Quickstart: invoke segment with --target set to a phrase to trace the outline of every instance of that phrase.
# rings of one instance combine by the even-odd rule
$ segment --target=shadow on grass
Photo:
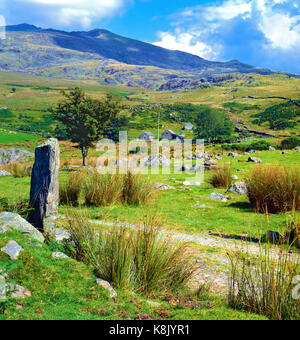
[[[233,202],[235,203],[231,203],[229,206],[233,208],[237,208],[245,211],[246,212],[253,212],[253,209],[250,203],[248,202]]]

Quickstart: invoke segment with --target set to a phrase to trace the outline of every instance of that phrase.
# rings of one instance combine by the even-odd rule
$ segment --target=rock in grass
[[[17,299],[23,299],[31,296],[31,292],[27,289],[19,285],[14,285],[9,283],[8,285],[7,283],[8,291],[9,292],[11,292],[11,297]]]
[[[9,241],[9,243],[4,247],[0,250],[9,255],[12,260],[17,260],[19,256],[21,251],[23,251],[23,249],[17,242],[12,240],[13,241]]]
[[[241,195],[247,194],[248,193],[247,184],[244,182],[235,182],[237,183],[233,183],[227,191],[227,193],[235,193]]]
[[[262,163],[262,160],[260,158],[254,157],[249,157],[248,160],[248,162],[261,163]]]
[[[175,187],[165,184],[161,183],[157,183],[154,188],[156,190],[175,190]]]
[[[52,253],[52,258],[59,259],[69,259],[69,257],[65,254],[61,252],[56,252]]]
[[[227,198],[223,195],[218,193],[213,193],[209,195],[210,198],[214,200],[218,200],[223,202],[227,202]]]
[[[5,176],[11,176],[13,175],[9,172],[4,170],[0,170],[0,177]]]
[[[55,239],[57,242],[61,242],[65,240],[69,240],[71,237],[71,233],[64,230],[58,229],[58,227],[55,231]]]
[[[102,287],[108,291],[109,293],[111,298],[113,298],[117,296],[117,294],[115,290],[113,288],[109,283],[109,282],[106,281],[101,279],[96,279],[96,284]]]
[[[58,140],[53,138],[36,148],[35,153],[35,162],[32,171],[31,181],[30,204],[34,208],[30,214],[28,220],[33,226],[44,231],[50,235],[54,235],[56,227],[56,218],[58,214],[59,194],[59,184],[58,180],[60,159],[60,154]]]
[[[9,212],[3,212],[5,213],[0,213],[0,224],[3,223],[12,229],[17,231],[34,239],[40,242],[44,242],[44,236],[35,228],[18,214]]]
[[[29,160],[34,157],[33,153],[23,149],[0,149],[0,165],[9,164],[17,162],[25,162]]]

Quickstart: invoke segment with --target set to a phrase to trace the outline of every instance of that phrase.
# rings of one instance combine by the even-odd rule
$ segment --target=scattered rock
[[[248,160],[248,162],[261,163],[262,163],[262,160],[260,158],[254,157],[249,157]]]
[[[182,185],[187,186],[191,186],[191,183],[188,181],[186,181],[182,183],[184,184]]]
[[[210,198],[214,200],[218,200],[223,202],[227,202],[227,198],[223,195],[218,193],[213,193],[209,195]]]
[[[11,176],[13,175],[9,172],[4,170],[0,170],[0,177],[5,176]]]
[[[238,180],[239,179],[237,175],[232,175],[232,179],[234,180]]]
[[[165,184],[161,183],[157,183],[154,188],[156,190],[175,190],[175,187]]]
[[[21,299],[23,299],[31,296],[31,292],[27,289],[19,285],[15,285],[9,284],[7,285],[9,289],[7,290],[10,292],[12,292],[11,295],[12,298]]]
[[[228,154],[228,157],[237,158],[241,156],[237,153],[231,152]]]
[[[227,193],[235,193],[241,195],[247,194],[248,193],[247,186],[245,182],[235,182],[237,183],[233,183],[227,191]]]
[[[211,209],[213,208],[204,204],[201,205],[195,205],[194,208]]]
[[[44,236],[35,228],[18,214],[9,212],[3,212],[5,213],[0,213],[0,224],[1,222],[13,229],[25,235],[27,235],[40,242],[44,242]]]
[[[65,254],[61,252],[56,252],[52,253],[52,258],[59,259],[69,259],[69,257]]]
[[[102,287],[108,291],[109,293],[111,298],[113,298],[117,296],[117,294],[115,290],[113,288],[109,283],[109,282],[106,281],[101,279],[96,279],[96,284]]]
[[[69,240],[71,237],[71,233],[64,230],[63,230],[56,228],[55,233],[55,241],[57,242],[61,242],[65,240]]]
[[[198,187],[202,185],[201,184],[200,182],[194,182],[193,185],[194,187]]]
[[[58,214],[59,194],[59,184],[58,180],[60,159],[60,154],[58,140],[53,138],[36,148],[35,153],[35,161],[32,172],[31,183],[30,201],[31,205],[34,209],[30,214],[28,220],[35,227],[42,230],[51,235],[55,234],[56,224],[56,218]]]
[[[276,149],[274,147],[270,146],[269,149],[269,151],[276,151]]]
[[[300,151],[300,146],[298,146],[296,147],[295,148],[296,151]]]
[[[0,250],[2,251],[9,255],[12,260],[17,260],[19,256],[21,251],[23,251],[23,249],[17,242],[12,240],[13,241],[9,241],[7,245]]]
[[[38,243],[34,243],[26,242],[26,245],[33,246],[43,247],[42,246],[42,244]]]
[[[171,161],[169,159],[162,155],[158,155],[160,156],[149,156],[146,161],[144,165],[146,167],[157,167],[161,166],[164,167],[168,167],[171,165]]]
[[[34,154],[26,150],[22,149],[0,149],[0,166],[17,162],[24,162],[28,161],[34,157]]]

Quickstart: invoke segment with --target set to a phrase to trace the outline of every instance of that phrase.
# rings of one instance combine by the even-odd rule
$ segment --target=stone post
[[[56,226],[56,219],[58,215],[59,195],[59,170],[60,154],[58,140],[51,138],[43,144],[37,147],[35,151],[35,162],[32,171],[31,182],[30,203],[34,210],[30,214],[28,220],[32,225],[50,235],[54,234]]]

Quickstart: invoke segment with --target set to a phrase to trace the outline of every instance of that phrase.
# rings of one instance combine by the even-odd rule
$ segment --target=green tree
[[[109,128],[111,123],[117,116],[121,108],[119,102],[115,100],[111,94],[107,94],[105,99],[101,101],[86,96],[85,92],[77,87],[69,93],[69,94],[63,91],[64,98],[53,110],[53,117],[60,122],[64,127],[66,134],[71,141],[77,144],[77,147],[81,150],[83,162],[83,166],[86,166],[86,156],[87,158],[89,148],[97,141],[103,137],[105,130]]]
[[[221,141],[231,136],[234,131],[234,126],[229,117],[227,113],[223,111],[210,108],[208,108],[204,111],[195,119],[196,127],[195,133],[197,138],[201,138],[206,140],[210,142],[213,141]]]

